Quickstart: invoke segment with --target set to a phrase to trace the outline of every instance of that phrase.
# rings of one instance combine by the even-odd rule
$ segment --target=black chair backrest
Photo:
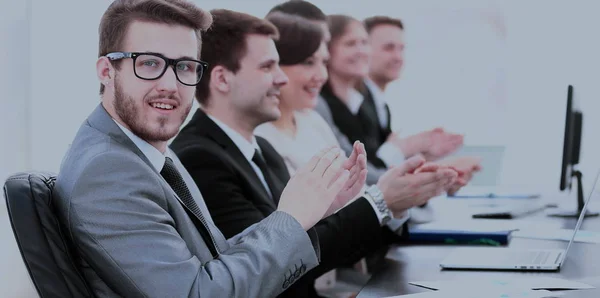
[[[31,172],[14,174],[5,181],[4,190],[8,213],[12,228],[21,254],[30,276],[41,298],[62,297],[93,297],[92,293],[75,262],[73,248],[68,240],[63,234],[64,229],[56,216],[52,202],[53,196],[53,189],[56,178],[55,174]]]

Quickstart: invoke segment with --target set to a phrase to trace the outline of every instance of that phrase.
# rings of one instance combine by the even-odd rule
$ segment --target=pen
[[[539,194],[523,195],[499,195],[492,193],[486,193],[488,194],[474,195],[457,195],[447,196],[450,198],[488,198],[492,199],[497,198],[507,198],[522,199],[539,198],[540,196]]]

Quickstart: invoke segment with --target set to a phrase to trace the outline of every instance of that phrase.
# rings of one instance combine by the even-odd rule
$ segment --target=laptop
[[[600,178],[600,171],[597,176],[591,192],[587,198],[574,230],[571,238],[566,248],[562,250],[550,249],[535,249],[495,248],[477,247],[479,248],[457,248],[440,263],[441,268],[446,269],[474,269],[499,270],[557,271],[561,267],[574,240],[575,236],[583,221],[588,204],[595,192],[596,187]]]

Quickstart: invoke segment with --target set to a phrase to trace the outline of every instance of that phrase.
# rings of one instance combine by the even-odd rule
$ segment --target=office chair
[[[53,188],[56,180],[55,174],[33,172],[29,173],[19,173],[11,176],[5,181],[4,192],[9,218],[21,255],[37,291],[41,298],[68,297],[94,297],[77,266],[74,257],[75,251],[69,241],[63,234],[65,229],[59,222],[54,212],[53,201]]]

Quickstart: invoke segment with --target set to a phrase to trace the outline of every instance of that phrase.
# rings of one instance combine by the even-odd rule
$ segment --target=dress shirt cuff
[[[393,232],[400,236],[404,233],[402,228],[405,223],[410,219],[410,212],[411,211],[407,210],[400,214],[395,214],[393,218],[388,221],[385,225]],[[378,219],[380,225],[383,226],[383,222],[385,215],[380,211],[372,200],[366,197],[362,197],[367,200],[373,209]]]
[[[317,259],[319,263],[321,262],[320,249],[320,245],[319,241],[318,234],[315,228],[313,227],[307,231],[307,233],[309,237],[316,255]]]
[[[393,218],[386,224],[390,229],[392,231],[401,236],[403,231],[402,227],[410,218],[410,210],[406,210],[406,211],[399,215],[395,214]]]
[[[388,168],[392,166],[398,166],[405,162],[405,156],[400,149],[393,144],[388,142],[386,142],[380,146],[376,154],[378,158],[384,162]]]

